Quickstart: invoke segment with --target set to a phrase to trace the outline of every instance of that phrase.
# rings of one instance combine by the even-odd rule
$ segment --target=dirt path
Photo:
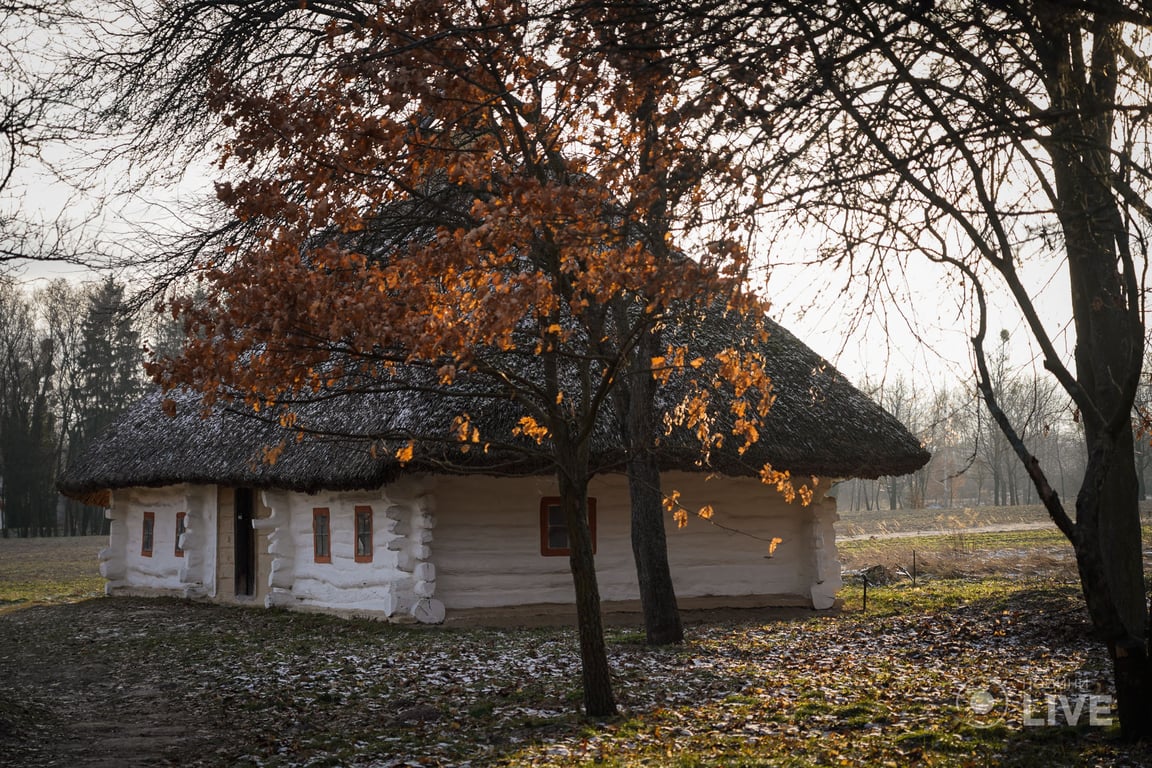
[[[196,765],[194,755],[211,753],[214,734],[221,733],[192,700],[180,694],[189,676],[178,658],[166,657],[163,647],[123,641],[133,636],[135,629],[163,619],[145,603],[134,604],[126,601],[94,600],[70,605],[32,607],[5,614],[0,622],[0,768],[139,768],[179,764]]]

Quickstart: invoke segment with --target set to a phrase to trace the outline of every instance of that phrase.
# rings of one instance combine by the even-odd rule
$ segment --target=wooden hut
[[[496,449],[461,454],[451,440],[421,442],[411,461],[400,464],[386,435],[452,435],[452,419],[466,409],[484,435],[509,435],[519,413],[497,401],[469,402],[466,383],[455,394],[436,396],[386,387],[302,407],[316,433],[301,441],[273,420],[218,406],[206,418],[197,396],[176,391],[177,416],[165,416],[159,392],[134,405],[68,469],[59,486],[65,495],[108,506],[111,540],[100,556],[108,594],[163,594],[434,623],[459,610],[573,602],[564,528],[558,524],[557,487],[547,463],[536,454]],[[694,439],[674,431],[659,438],[664,490],[677,489],[686,508],[712,507],[715,517],[668,530],[669,555],[678,596],[760,596],[761,604],[830,607],[841,584],[834,539],[835,499],[824,495],[833,479],[909,473],[929,458],[913,434],[786,330],[770,322],[771,334],[763,349],[778,397],[758,442],[742,455],[729,443],[712,452],[705,467]],[[606,601],[632,600],[639,596],[629,534],[629,500],[619,430],[609,413],[598,426],[592,453],[598,472],[589,489],[600,591]],[[809,506],[787,502],[757,478],[764,463],[820,479],[817,496]],[[722,327],[694,343],[704,349],[739,329]],[[678,393],[661,391],[661,401],[670,408]]]

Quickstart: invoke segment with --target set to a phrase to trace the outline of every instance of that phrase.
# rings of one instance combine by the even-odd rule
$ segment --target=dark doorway
[[[254,516],[254,499],[252,489],[238,487],[234,492],[235,522],[234,538],[235,548],[235,595],[240,596],[251,596],[255,594],[256,571],[256,538],[252,523]]]

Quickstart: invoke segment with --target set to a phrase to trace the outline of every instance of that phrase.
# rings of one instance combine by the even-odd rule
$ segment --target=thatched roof
[[[488,388],[464,381],[451,396],[424,391],[390,390],[351,394],[295,408],[302,423],[324,434],[309,434],[301,440],[270,418],[218,406],[205,418],[197,395],[180,391],[170,394],[178,406],[174,419],[162,413],[163,395],[156,391],[135,404],[71,465],[58,484],[63,494],[95,502],[107,501],[107,490],[136,486],[205,483],[305,491],[377,488],[408,472],[510,474],[537,474],[551,472],[547,457],[531,443],[508,438],[523,411],[502,398],[474,399],[475,390]],[[708,467],[700,467],[700,450],[695,438],[678,429],[660,437],[659,456],[663,468],[715,472],[732,476],[757,475],[765,463],[801,475],[868,478],[908,473],[926,464],[928,454],[908,430],[788,331],[770,322],[771,336],[761,347],[778,396],[757,444],[740,456],[735,438],[711,453]],[[606,409],[593,438],[593,461],[599,471],[619,470],[624,460],[619,428],[610,409]],[[686,340],[695,355],[725,346],[740,323],[701,323]],[[483,451],[483,442],[462,454],[454,438],[453,420],[466,411],[485,440],[501,440]],[[412,460],[401,466],[394,454],[409,436],[423,436]],[[662,408],[671,408],[682,396],[673,380],[658,395]],[[268,449],[283,446],[275,462],[265,460]]]

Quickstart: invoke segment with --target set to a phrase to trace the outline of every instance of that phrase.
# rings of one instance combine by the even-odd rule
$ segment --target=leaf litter
[[[904,585],[884,589],[877,609],[766,622],[756,617],[691,625],[684,646],[648,649],[631,629],[608,629],[607,637],[621,717],[604,723],[581,717],[577,644],[572,629],[430,629],[158,599],[116,598],[30,608],[0,616],[0,764],[36,768],[86,756],[88,765],[138,765],[397,768],[407,766],[732,765],[972,765],[1144,766],[1145,754],[1117,743],[1114,728],[1067,724],[1062,710],[1054,725],[1026,726],[1023,718],[1047,715],[1043,703],[1025,712],[1025,697],[1040,703],[1049,695],[1108,694],[1111,683],[1102,646],[1093,640],[1073,582],[1036,581],[971,584],[960,581],[934,584],[934,596]]]

